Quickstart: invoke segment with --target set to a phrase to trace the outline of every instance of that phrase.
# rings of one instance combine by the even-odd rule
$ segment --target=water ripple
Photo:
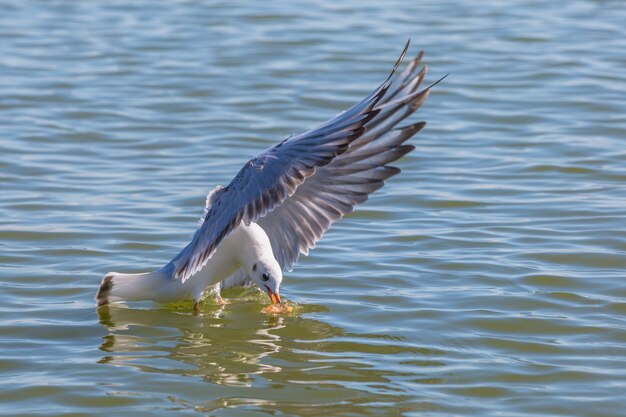
[[[302,7],[281,3],[236,4],[229,2],[40,2],[7,0],[0,15],[0,219],[0,352],[0,414],[7,415],[166,415],[405,415],[612,416],[624,414],[620,393],[626,383],[626,291],[623,280],[626,263],[624,142],[626,123],[624,59],[626,10],[620,2],[580,0],[552,4],[522,0],[503,3],[366,1],[356,4],[322,1]],[[292,317],[268,317],[260,313],[263,297],[232,292],[228,307],[206,304],[201,317],[191,316],[188,303],[166,307],[147,303],[95,312],[92,298],[101,275],[109,270],[142,271],[166,262],[193,233],[207,190],[228,182],[245,160],[279,139],[314,126],[355,102],[381,81],[408,36],[414,44],[411,53],[426,49],[430,80],[451,73],[434,91],[418,117],[429,124],[414,142],[418,149],[399,162],[403,171],[359,210],[345,217],[286,279],[284,293],[299,309]]]

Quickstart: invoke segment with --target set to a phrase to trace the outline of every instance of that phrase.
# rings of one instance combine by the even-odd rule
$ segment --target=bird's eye
[[[267,273],[263,273],[262,276],[262,280],[264,281],[268,281],[269,279],[269,275]]]

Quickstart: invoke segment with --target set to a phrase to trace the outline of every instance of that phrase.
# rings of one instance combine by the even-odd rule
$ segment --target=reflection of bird
[[[408,43],[386,81],[359,103],[313,130],[285,139],[247,162],[227,187],[218,186],[208,194],[204,215],[190,243],[164,267],[150,273],[134,274],[109,273],[103,278],[96,297],[98,305],[125,300],[140,300],[171,301],[194,298],[194,312],[204,291],[214,285],[231,286],[238,283],[252,282],[267,293],[273,303],[280,303],[279,291],[283,269],[291,270],[301,253],[306,255],[332,223],[353,210],[354,206],[367,200],[370,193],[382,187],[386,179],[400,172],[398,168],[387,165],[414,149],[414,145],[404,145],[405,141],[419,131],[426,123],[420,122],[396,128],[397,124],[416,110],[426,99],[432,86],[417,92],[426,72],[426,67],[419,68],[421,53],[394,79],[394,73],[408,49]]]
[[[211,306],[212,314],[197,320],[188,315],[178,313],[171,309],[142,309],[101,307],[97,312],[101,324],[108,329],[99,348],[103,354],[98,363],[135,368],[142,372],[176,374],[199,377],[214,384],[233,386],[251,386],[256,375],[280,372],[282,368],[274,361],[265,359],[279,353],[285,342],[277,333],[286,326],[286,321],[293,318],[260,316],[245,303],[237,303],[224,314],[225,306]],[[315,325],[329,327],[328,325],[309,319],[297,323],[304,328],[305,338],[310,332],[310,327]]]

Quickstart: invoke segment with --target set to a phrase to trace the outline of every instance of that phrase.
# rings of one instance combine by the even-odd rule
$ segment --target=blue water
[[[0,414],[5,416],[152,415],[259,416],[489,416],[625,416],[626,370],[626,187],[626,71],[626,9],[620,1],[390,2],[146,2],[91,2],[10,0],[0,3]],[[92,300],[101,277],[108,271],[142,272],[165,263],[188,241],[202,212],[205,194],[217,184],[226,184],[247,159],[286,136],[314,127],[363,97],[385,78],[408,36],[412,41],[411,55],[425,49],[429,83],[450,72],[412,121],[427,120],[429,125],[412,140],[418,148],[397,164],[404,170],[358,210],[336,225],[285,279],[282,294],[299,308],[290,316],[272,317],[261,313],[266,297],[236,290],[225,294],[230,303],[223,307],[206,302],[201,315],[192,316],[189,303],[173,306],[143,303],[97,311]]]

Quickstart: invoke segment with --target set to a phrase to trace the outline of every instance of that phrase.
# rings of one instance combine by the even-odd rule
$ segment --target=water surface
[[[92,2],[8,0],[0,8],[0,414],[10,416],[112,415],[303,416],[488,416],[623,416],[626,387],[626,235],[625,142],[626,134],[626,10],[619,1],[401,2],[316,2],[306,6],[283,2]],[[201,317],[191,316],[188,303],[177,308],[146,303],[95,311],[93,297],[100,278],[109,270],[140,272],[165,263],[187,242],[202,211],[205,194],[217,184],[226,184],[246,160],[285,136],[313,127],[364,96],[383,80],[408,37],[412,37],[412,54],[425,49],[430,81],[451,72],[414,119],[430,123],[413,141],[417,149],[398,163],[403,171],[359,210],[336,225],[285,280],[283,295],[300,306],[297,315],[271,318],[260,313],[266,298],[230,292],[230,306],[205,305]]]

